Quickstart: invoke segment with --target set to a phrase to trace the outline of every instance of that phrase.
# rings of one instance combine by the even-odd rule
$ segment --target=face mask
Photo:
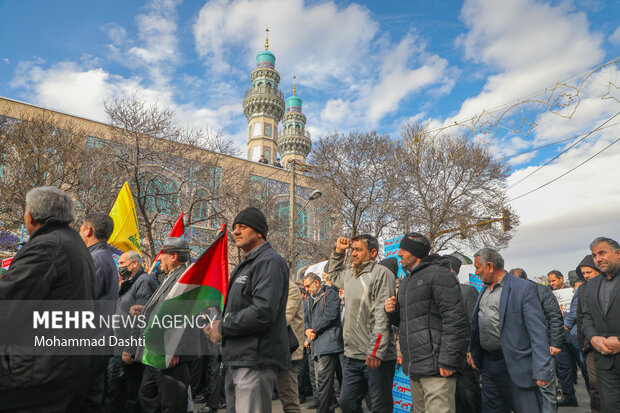
[[[128,279],[131,275],[133,273],[129,270],[128,270],[127,266],[119,266],[118,268],[118,272],[121,278],[124,280]]]

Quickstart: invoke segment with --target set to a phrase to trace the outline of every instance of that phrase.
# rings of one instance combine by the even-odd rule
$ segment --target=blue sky
[[[173,108],[184,123],[223,130],[244,148],[248,123],[242,113],[242,99],[257,52],[263,49],[265,26],[270,27],[270,49],[277,57],[276,68],[281,75],[280,87],[287,96],[292,92],[292,74],[297,75],[297,92],[302,97],[310,131],[315,138],[331,132],[374,129],[397,138],[403,121],[424,122],[432,131],[458,122],[458,130],[487,143],[498,156],[506,156],[588,131],[620,111],[617,62],[588,76],[576,99],[561,107],[539,103],[565,99],[593,68],[620,55],[620,2],[591,0],[543,1],[528,0],[406,1],[201,0],[109,1],[105,2],[0,0],[2,47],[0,51],[0,95],[91,119],[105,121],[103,99],[133,92],[146,101],[159,101]],[[620,149],[613,146],[590,162],[554,184],[513,202],[522,218],[522,226],[506,254],[516,262],[529,261],[536,270],[546,268],[550,249],[559,267],[581,259],[587,240],[610,228],[606,221],[617,220],[620,189],[600,181],[600,170],[619,172]],[[598,132],[526,180],[508,189],[513,198],[544,184],[596,153],[620,135],[620,116],[609,123],[611,127]],[[508,184],[513,184],[573,142],[569,142],[510,159],[514,172]],[[552,244],[535,253],[529,241],[532,237]],[[607,235],[618,238],[619,223]],[[510,105],[528,98],[509,110],[498,120]],[[483,130],[479,126],[485,124],[499,127]],[[609,90],[615,99],[603,99]],[[555,82],[564,82],[554,93]]]

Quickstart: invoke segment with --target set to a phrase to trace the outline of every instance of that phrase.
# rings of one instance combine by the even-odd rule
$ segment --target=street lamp
[[[293,160],[294,161],[289,161],[291,165],[292,178],[289,193],[289,249],[288,256],[290,276],[293,280],[296,270],[296,261],[294,255],[295,227],[295,221],[298,216],[307,206],[309,202],[317,199],[322,196],[322,192],[318,190],[314,190],[304,204],[297,214],[295,214],[295,166],[297,165],[297,161]]]

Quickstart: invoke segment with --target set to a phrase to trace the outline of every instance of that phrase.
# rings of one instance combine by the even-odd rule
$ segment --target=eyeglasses
[[[313,284],[306,284],[308,285],[304,284],[303,287],[307,289],[308,288]]]

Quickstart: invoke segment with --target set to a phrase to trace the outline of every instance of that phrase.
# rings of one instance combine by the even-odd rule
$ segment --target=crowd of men
[[[557,269],[548,273],[549,287],[529,280],[523,268],[505,269],[502,255],[487,247],[474,254],[475,272],[485,284],[481,291],[459,282],[461,259],[455,255],[441,256],[431,252],[431,243],[422,233],[410,232],[403,237],[398,254],[406,275],[398,279],[396,259],[378,261],[379,243],[370,234],[338,239],[323,276],[310,272],[297,282],[290,279],[286,261],[269,245],[267,220],[259,209],[251,207],[238,213],[231,228],[235,243],[245,256],[231,273],[223,313],[203,328],[185,328],[176,354],[167,356],[165,369],[142,364],[143,346],[127,345],[108,355],[53,355],[12,353],[10,346],[0,345],[0,410],[10,412],[193,412],[193,402],[206,403],[198,412],[207,413],[223,408],[230,412],[270,412],[274,395],[280,398],[285,412],[299,412],[306,397],[312,394],[316,412],[361,412],[364,402],[372,412],[393,412],[392,384],[397,364],[410,379],[413,412],[556,412],[559,406],[577,406],[574,387],[578,366],[588,388],[592,412],[614,412],[620,410],[620,297],[620,246],[612,238],[596,238],[589,246],[590,252],[578,265],[570,287]],[[138,252],[123,252],[116,266],[107,243],[115,225],[106,213],[85,215],[77,232],[70,227],[75,218],[71,197],[55,187],[32,188],[25,200],[24,223],[30,237],[16,255],[8,272],[0,280],[0,300],[91,300],[114,301],[116,314],[152,315],[190,264],[190,247],[186,239],[170,237],[162,244],[159,273],[147,274]],[[562,309],[552,290],[575,289],[569,308]],[[112,334],[124,338],[139,338],[145,332],[139,328],[116,327]],[[556,375],[563,393],[559,404]]]

